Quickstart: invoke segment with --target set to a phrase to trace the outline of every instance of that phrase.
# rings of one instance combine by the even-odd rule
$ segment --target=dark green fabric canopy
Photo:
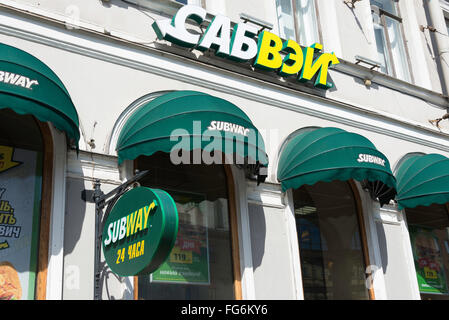
[[[288,141],[282,151],[279,162],[277,175],[284,191],[290,188],[297,189],[304,185],[312,185],[318,182],[328,182],[336,180],[346,181],[350,179],[354,179],[360,181],[379,182],[387,188],[376,188],[379,190],[376,195],[383,204],[394,198],[395,192],[390,192],[396,188],[396,181],[391,171],[388,159],[365,137],[336,128],[328,127],[301,131]]]
[[[38,59],[31,55],[17,48],[4,44],[0,44],[0,109],[9,108],[19,114],[30,114],[44,122],[49,121],[57,128],[65,132],[72,141],[77,147],[80,136],[79,129],[79,120],[76,110],[66,89],[61,81],[50,68]]]
[[[444,204],[449,202],[449,159],[443,155],[435,154],[429,154],[427,155],[415,155],[407,159],[399,165],[396,175],[397,180],[398,192],[397,199],[400,209],[407,208],[413,208],[419,206],[429,206],[433,204]]]
[[[131,115],[120,132],[117,144],[118,162],[122,163],[125,159],[132,160],[141,155],[149,156],[158,151],[169,153],[175,150],[184,150],[188,151],[199,149],[210,151],[215,150],[228,154],[236,154],[244,159],[251,159],[255,165],[268,166],[268,158],[266,153],[263,139],[259,132],[245,113],[239,108],[226,100],[203,93],[194,91],[173,91],[158,97],[143,105]]]

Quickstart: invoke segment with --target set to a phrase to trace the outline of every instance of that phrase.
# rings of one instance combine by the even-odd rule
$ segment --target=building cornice
[[[379,72],[370,69],[339,58],[340,64],[333,67],[336,71],[364,80],[370,80],[371,82],[396,91],[421,99],[442,109],[447,109],[449,106],[449,97],[437,92],[421,87],[405,81],[400,80]]]
[[[370,80],[371,82],[402,93],[419,98],[442,109],[447,109],[449,106],[449,97],[442,94],[392,77],[340,58],[339,57],[340,64],[331,67],[332,70],[365,80]],[[271,81],[282,86],[292,87],[290,83],[283,81],[278,78],[271,76],[266,76],[266,73],[254,71],[249,69],[245,70],[241,67],[233,68],[233,64],[222,59],[216,59],[211,55],[206,54],[200,57],[197,57],[184,50],[176,48],[175,46],[162,46],[154,44],[143,45],[146,49],[151,50],[161,51],[165,50],[173,54],[185,57],[192,60],[195,60],[240,73],[266,81]],[[0,4],[0,8],[4,8],[39,19],[39,18],[66,26],[70,23],[70,19],[65,16],[49,13],[43,10],[29,6],[21,5],[9,0],[3,0],[4,4]],[[130,42],[136,45],[143,43],[148,40],[134,38],[131,36],[106,30],[100,26],[78,21],[74,29],[91,33],[101,37],[110,38],[128,43]],[[174,1],[164,2],[164,7],[161,1],[152,1],[149,8],[161,13],[163,12],[162,8],[168,7],[171,11],[175,12],[183,5]],[[317,95],[322,91],[300,85],[293,85],[294,89],[301,90]],[[445,5],[449,10],[449,5],[440,0],[441,3]],[[138,5],[140,1],[128,1]]]
[[[320,90],[304,86],[299,89],[264,79],[269,76],[260,73],[260,79],[208,64],[207,56],[205,61],[199,61],[176,52],[181,51],[174,47],[172,52],[140,44],[112,35],[105,35],[100,32],[84,27],[74,30],[64,30],[65,22],[39,16],[0,4],[0,8],[15,15],[4,17],[10,19],[20,13],[28,19],[22,20],[25,24],[34,23],[33,19],[46,19],[45,23],[38,26],[48,28],[50,22],[52,27],[59,26],[51,29],[51,34],[34,32],[29,28],[3,23],[0,19],[0,34],[7,35],[60,49],[131,68],[181,81],[195,85],[293,111],[361,129],[386,135],[437,149],[445,152],[449,152],[448,140],[449,134],[435,129],[431,126],[400,118],[396,116],[347,101],[342,101],[331,99],[319,94]],[[362,79],[368,74],[378,81],[383,81],[387,83],[395,83],[397,90],[408,94],[406,90],[401,90],[403,86],[419,95],[421,99],[442,109],[447,107],[447,98],[442,95],[378,73],[356,65],[343,61],[338,69],[331,72],[357,73]],[[133,53],[140,55],[144,54],[149,60],[165,59],[168,64],[178,64],[177,68],[170,68],[169,73],[167,67],[133,58],[128,58],[126,54],[117,54],[118,51],[128,50],[133,45]],[[283,95],[290,100],[277,99],[269,94],[254,91],[249,89],[263,86],[266,92],[275,92]],[[233,83],[245,79],[248,84],[243,88],[237,85],[226,84],[215,78],[224,76]],[[216,79],[204,79],[191,73],[183,72],[193,66],[202,74],[209,74]],[[298,100],[298,92],[305,99],[313,102],[310,106]],[[326,110],[318,109],[313,107],[313,103],[326,106]],[[334,112],[335,107],[343,111],[339,115]],[[94,47],[88,44],[99,43]],[[355,117],[348,117],[347,114],[353,114]],[[185,70],[178,70],[180,65]],[[393,124],[388,127],[386,123]],[[99,37],[104,41],[98,41]]]

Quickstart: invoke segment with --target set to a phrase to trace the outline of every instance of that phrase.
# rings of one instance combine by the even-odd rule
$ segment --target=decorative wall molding
[[[385,224],[400,225],[403,220],[402,212],[398,210],[397,205],[385,205],[385,206],[374,211],[374,215],[375,221],[384,223]]]
[[[117,162],[118,161],[117,157],[113,156],[80,150],[78,156],[75,151],[69,151],[67,157],[67,178],[78,179],[94,182],[98,178],[102,184],[120,185],[123,181],[120,178],[120,173]]]
[[[249,204],[254,204],[269,207],[284,209],[286,208],[284,197],[284,193],[282,193],[281,186],[278,184],[261,183],[258,187],[254,181],[247,180],[247,195]]]

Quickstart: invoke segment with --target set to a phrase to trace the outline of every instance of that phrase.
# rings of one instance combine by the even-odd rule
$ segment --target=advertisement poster
[[[430,229],[413,226],[409,227],[414,258],[415,265],[418,281],[419,289],[421,293],[449,294],[441,256],[441,249],[438,243],[438,239],[434,232]]]
[[[175,245],[167,261],[162,264],[160,268],[151,274],[150,281],[155,282],[190,284],[210,284],[209,269],[208,233],[207,212],[202,206],[205,202],[202,196],[186,194],[178,194],[169,192],[175,200],[179,216],[179,222],[178,233]]]
[[[37,258],[41,183],[41,174],[39,153],[34,151],[26,150],[0,145],[0,285],[0,300],[19,300],[34,299],[35,274]]]

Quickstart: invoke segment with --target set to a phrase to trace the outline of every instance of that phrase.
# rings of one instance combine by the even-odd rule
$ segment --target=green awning
[[[365,137],[336,128],[328,127],[301,131],[288,141],[282,151],[280,156],[277,175],[284,192],[290,188],[297,189],[304,185],[312,185],[318,182],[330,182],[336,180],[346,181],[352,179],[371,183],[376,196],[382,204],[387,203],[395,196],[396,181],[391,171],[388,159]],[[380,183],[385,187],[379,187]]]
[[[131,115],[121,130],[116,147],[119,165],[125,160],[132,160],[141,155],[149,156],[158,151],[169,152],[182,149],[188,151],[199,149],[210,151],[215,150],[230,155],[234,153],[257,167],[268,165],[268,158],[266,153],[263,139],[259,132],[245,113],[239,108],[226,100],[203,93],[194,91],[173,91],[158,97],[143,105]]]
[[[429,206],[433,204],[444,204],[449,202],[449,159],[443,155],[435,154],[430,154],[426,155],[416,155],[409,158],[399,165],[396,175],[398,190],[397,200],[400,209],[407,208],[413,208],[419,206]]]
[[[80,137],[78,116],[76,110],[66,89],[61,81],[50,68],[38,59],[31,55],[19,49],[0,43],[0,109],[9,108],[19,114],[31,114],[41,121],[45,122],[49,121],[57,128],[65,132],[71,141],[77,145]]]

